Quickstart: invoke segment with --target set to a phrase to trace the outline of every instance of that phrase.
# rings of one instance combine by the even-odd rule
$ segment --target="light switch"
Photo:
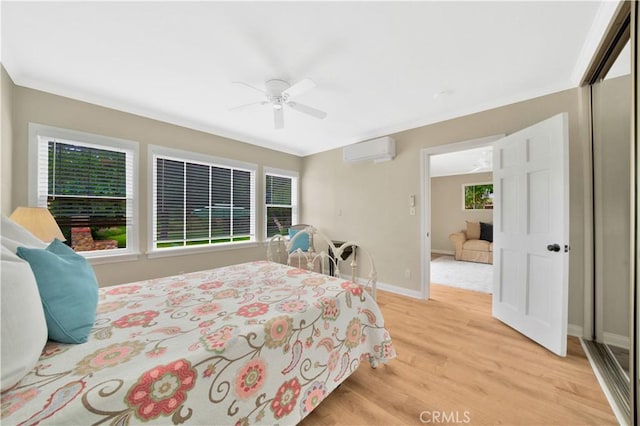
[[[415,207],[415,195],[411,195],[409,198],[409,206],[411,207]]]
[[[415,216],[416,214],[416,208],[414,207],[410,207],[409,212],[409,213],[411,216]]]

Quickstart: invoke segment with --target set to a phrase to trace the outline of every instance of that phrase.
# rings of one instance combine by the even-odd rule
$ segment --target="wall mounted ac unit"
[[[396,152],[395,147],[395,140],[387,136],[347,146],[343,148],[343,159],[345,162],[352,163],[372,160],[376,163],[391,160],[395,157]]]

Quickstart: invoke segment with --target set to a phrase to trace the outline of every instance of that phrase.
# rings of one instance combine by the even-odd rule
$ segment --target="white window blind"
[[[237,243],[255,240],[255,170],[225,165],[179,158],[157,154],[153,158],[153,204],[154,212],[153,225],[153,249],[160,249],[226,243]]]
[[[277,234],[287,235],[289,227],[298,223],[298,176],[296,172],[282,171],[267,168],[265,171],[265,200],[266,222],[266,236],[269,238]]]
[[[131,251],[135,243],[131,230],[134,225],[134,169],[135,149],[83,141],[64,139],[43,134],[38,134],[36,152],[36,204],[41,207],[46,207],[50,210],[70,245],[76,250],[96,252]],[[84,240],[81,245],[78,238],[73,238],[79,228],[90,228],[92,241],[109,241],[109,245],[93,244]],[[86,139],[91,140],[95,135],[86,134]],[[53,134],[57,133],[55,128],[51,128]],[[84,134],[78,134],[80,139]]]

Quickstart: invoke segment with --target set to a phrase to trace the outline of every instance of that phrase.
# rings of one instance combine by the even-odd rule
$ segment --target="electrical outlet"
[[[410,269],[406,269],[404,274],[406,279],[410,279],[411,277],[411,271]]]
[[[414,216],[416,215],[416,208],[414,207],[410,207],[409,211],[409,215]]]

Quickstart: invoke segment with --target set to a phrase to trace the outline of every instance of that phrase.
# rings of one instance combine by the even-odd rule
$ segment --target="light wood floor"
[[[559,358],[490,316],[491,295],[435,285],[431,285],[432,300],[421,301],[379,291],[378,300],[399,356],[388,364],[375,370],[364,364],[303,421],[303,425],[375,425],[420,424],[420,414],[431,424],[442,424],[442,414],[435,422],[434,413],[445,413],[450,423],[487,424],[520,425],[612,425],[617,423],[577,338],[569,337],[567,358]]]

